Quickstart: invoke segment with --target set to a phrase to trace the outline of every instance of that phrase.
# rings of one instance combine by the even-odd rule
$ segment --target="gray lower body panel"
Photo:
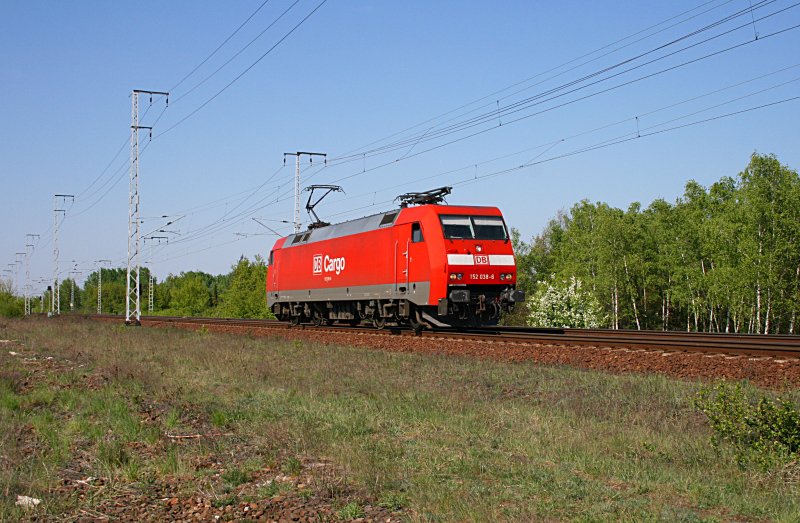
[[[404,283],[400,285],[388,284],[318,289],[292,290],[283,290],[268,293],[267,303],[270,308],[274,303],[300,302],[354,301],[373,300],[406,300],[417,305],[427,305],[430,297],[430,281]]]

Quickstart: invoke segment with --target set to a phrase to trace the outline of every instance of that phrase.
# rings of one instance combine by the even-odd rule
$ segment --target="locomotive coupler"
[[[449,300],[454,303],[470,303],[470,289],[454,289],[449,292]]]
[[[511,288],[507,288],[501,293],[500,298],[502,302],[507,302],[511,304],[523,302],[525,301],[525,291]]]

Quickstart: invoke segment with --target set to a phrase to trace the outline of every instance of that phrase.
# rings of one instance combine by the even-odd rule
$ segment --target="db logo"
[[[345,269],[346,261],[344,257],[332,258],[328,255],[323,255],[319,254],[313,256],[313,274],[332,273],[338,275]]]
[[[475,265],[488,265],[489,263],[489,259],[487,255],[475,255],[474,257],[474,261]]]

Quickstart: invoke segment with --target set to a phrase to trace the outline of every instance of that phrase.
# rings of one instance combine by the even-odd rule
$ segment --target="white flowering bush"
[[[603,324],[605,319],[598,301],[588,290],[582,289],[581,281],[572,276],[570,279],[560,282],[539,282],[537,289],[528,301],[528,307],[530,311],[527,322],[529,326],[560,328],[598,328]]]

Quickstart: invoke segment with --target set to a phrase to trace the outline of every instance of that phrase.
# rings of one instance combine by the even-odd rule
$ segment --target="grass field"
[[[187,331],[132,328],[107,323],[35,320],[0,322],[0,348],[0,522],[31,516],[13,504],[18,493],[42,499],[37,515],[95,514],[110,498],[136,494],[155,501],[166,484],[187,498],[201,493],[220,505],[279,496],[293,489],[305,497],[324,489],[336,508],[335,519],[358,518],[368,503],[399,511],[399,518],[416,521],[800,521],[800,486],[789,475],[740,469],[726,449],[712,450],[706,420],[691,407],[698,385],[654,376],[614,375],[569,369],[395,353]],[[300,476],[316,462],[331,463],[330,471],[302,488],[293,483],[242,487],[267,469]],[[83,476],[95,477],[102,488],[70,490],[63,486]],[[203,436],[182,439],[174,435]]]

